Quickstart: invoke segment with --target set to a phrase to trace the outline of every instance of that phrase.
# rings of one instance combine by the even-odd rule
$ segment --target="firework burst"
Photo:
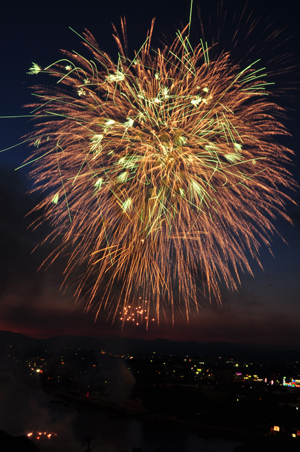
[[[83,269],[76,282],[76,297],[87,296],[86,309],[105,310],[112,319],[122,313],[140,310],[145,320],[171,315],[173,319],[176,311],[185,312],[187,319],[192,306],[198,307],[198,290],[221,303],[220,282],[224,281],[230,290],[238,289],[240,271],[251,271],[247,256],[258,259],[261,243],[270,248],[270,238],[274,231],[273,220],[284,213],[285,195],[281,188],[292,185],[291,176],[285,168],[290,151],[276,142],[274,136],[288,134],[276,115],[282,110],[269,100],[265,72],[254,63],[244,68],[232,62],[229,54],[224,52],[210,61],[208,46],[202,41],[193,49],[187,26],[171,44],[153,50],[150,45],[154,22],[141,49],[130,60],[126,45],[126,22],[122,20],[122,37],[114,27],[114,35],[119,51],[117,62],[99,48],[93,36],[86,30],[82,40],[94,58],[89,60],[77,53],[63,52],[63,58],[45,69],[34,63],[29,74],[50,74],[58,81],[55,88],[35,86],[36,102],[32,114],[39,121],[29,140],[36,149],[30,159],[35,163],[30,175],[36,180],[35,190],[45,190],[45,199],[36,208],[42,215],[35,225],[47,220],[54,226],[48,240],[60,236],[60,244],[47,260],[50,264],[60,255],[69,254],[65,273],[66,281]]]

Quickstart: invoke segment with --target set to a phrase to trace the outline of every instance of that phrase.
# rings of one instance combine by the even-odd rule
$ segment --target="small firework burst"
[[[49,74],[57,80],[56,88],[35,87],[36,102],[33,113],[39,124],[29,138],[35,149],[30,159],[35,163],[30,175],[36,180],[36,190],[44,189],[46,199],[35,208],[43,212],[37,224],[47,219],[53,226],[49,240],[59,235],[62,242],[48,259],[50,263],[59,256],[69,253],[66,275],[66,282],[80,269],[84,269],[77,283],[76,297],[87,296],[86,309],[96,307],[96,315],[103,309],[114,320],[117,315],[124,323],[138,311],[146,324],[153,318],[158,321],[162,313],[173,318],[176,311],[185,312],[187,319],[192,306],[198,307],[198,290],[221,302],[219,283],[223,280],[230,290],[238,289],[240,270],[252,272],[246,255],[258,259],[261,243],[270,248],[270,239],[274,230],[273,221],[278,214],[286,217],[284,207],[287,197],[281,188],[294,185],[286,168],[290,151],[276,142],[274,136],[288,134],[276,115],[281,108],[268,99],[266,75],[256,62],[243,68],[233,63],[228,53],[224,52],[210,60],[208,47],[201,42],[193,48],[190,42],[188,28],[183,29],[172,43],[153,50],[150,45],[154,21],[144,44],[130,59],[115,27],[114,34],[120,56],[116,63],[100,49],[89,31],[84,32],[83,41],[94,58],[89,60],[79,54],[64,51],[62,59],[44,69],[34,63],[29,74]],[[123,37],[126,44],[126,22],[121,20]]]
[[[57,436],[57,433],[44,431],[43,432],[39,431],[33,432],[35,431],[28,433],[27,436],[29,438],[35,439],[39,441],[39,440],[48,438],[46,439],[50,440],[52,438]]]
[[[119,313],[119,320],[124,324],[127,322],[137,326],[145,324],[148,325],[150,321],[155,321],[155,317],[151,316],[150,309],[145,309],[147,306],[148,300],[142,300],[142,297],[139,297],[138,303],[128,304],[124,305],[122,310]]]

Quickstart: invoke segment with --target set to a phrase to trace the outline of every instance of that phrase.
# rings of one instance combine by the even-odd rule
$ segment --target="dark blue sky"
[[[147,333],[144,329],[128,329],[121,333],[119,324],[112,327],[102,319],[94,323],[92,314],[85,315],[81,306],[74,306],[71,288],[64,294],[58,290],[62,279],[63,263],[59,263],[47,272],[36,272],[47,250],[30,253],[47,231],[33,232],[27,229],[30,220],[23,218],[36,201],[25,192],[29,187],[25,168],[15,173],[14,168],[20,166],[30,151],[24,144],[0,154],[0,267],[0,328],[22,332],[35,336],[46,336],[64,334],[125,335],[149,339],[157,337],[188,340],[276,344],[300,346],[299,322],[300,318],[300,223],[299,208],[291,203],[286,208],[294,222],[294,226],[280,220],[275,224],[288,245],[278,237],[274,238],[273,257],[262,247],[261,256],[264,272],[253,262],[254,279],[249,275],[242,276],[242,286],[239,293],[232,294],[223,288],[223,306],[220,308],[203,300],[203,308],[199,315],[193,315],[189,326],[180,318],[175,326],[152,327]],[[115,1],[88,0],[77,4],[73,1],[5,1],[0,12],[0,49],[1,55],[0,116],[29,114],[22,106],[31,101],[30,85],[36,83],[36,79],[26,74],[33,61],[44,67],[59,58],[59,48],[83,51],[79,37],[69,30],[69,26],[81,33],[86,27],[93,33],[102,49],[115,57],[116,49],[112,36],[112,22],[118,26],[120,16],[126,15],[130,50],[138,49],[143,42],[152,17],[156,17],[155,38],[154,43],[158,44],[163,32],[172,39],[181,23],[186,24],[189,18],[189,0]],[[293,136],[283,142],[295,151],[293,172],[299,182],[299,87],[295,85],[299,78],[299,26],[300,12],[298,3],[293,1],[250,1],[246,12],[240,22],[243,2],[225,0],[221,22],[217,18],[217,3],[199,0],[198,4],[203,9],[203,24],[208,41],[220,31],[218,49],[232,50],[233,57],[246,63],[261,58],[278,93],[283,87],[287,93],[276,101],[288,109],[285,125]],[[17,144],[21,136],[31,130],[33,124],[26,118],[0,119],[0,150]],[[197,5],[194,1],[192,40],[202,36],[197,11]],[[247,31],[253,19],[259,19],[259,24],[248,36]],[[271,41],[268,37],[278,29],[282,30],[282,34]],[[211,13],[209,21],[206,8],[209,2]],[[298,192],[290,195],[299,203]],[[231,41],[237,30],[237,38]],[[285,74],[286,67],[291,69]]]

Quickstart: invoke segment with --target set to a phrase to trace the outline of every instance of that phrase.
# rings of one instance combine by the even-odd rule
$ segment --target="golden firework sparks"
[[[195,48],[190,43],[188,26],[180,32],[172,43],[153,50],[150,45],[153,31],[154,20],[144,44],[131,60],[115,27],[114,35],[120,55],[117,62],[99,48],[92,34],[86,30],[82,40],[94,59],[88,59],[76,52],[63,51],[64,58],[43,69],[33,62],[29,74],[48,74],[57,80],[57,88],[35,87],[36,100],[32,114],[38,121],[37,127],[29,138],[35,149],[30,159],[35,164],[30,174],[36,180],[36,190],[45,189],[45,200],[35,208],[43,212],[38,223],[49,220],[54,228],[49,237],[50,241],[59,234],[62,244],[47,258],[50,263],[71,249],[65,274],[67,282],[79,268],[85,268],[77,285],[76,297],[87,294],[87,310],[96,306],[96,317],[102,309],[114,320],[118,314],[124,324],[135,313],[134,322],[159,320],[162,312],[174,318],[175,310],[184,311],[188,320],[192,305],[198,308],[197,293],[201,283],[203,293],[221,302],[219,283],[224,280],[230,290],[238,288],[240,270],[251,272],[247,254],[258,260],[261,243],[270,248],[270,238],[274,231],[273,219],[278,215],[286,216],[284,208],[287,197],[281,187],[293,186],[293,182],[286,168],[290,151],[275,141],[275,136],[288,134],[276,115],[280,108],[269,99],[265,72],[256,61],[244,68],[232,62],[229,53],[223,52],[211,60],[207,44],[201,41]],[[126,21],[121,21],[124,40],[126,44]]]

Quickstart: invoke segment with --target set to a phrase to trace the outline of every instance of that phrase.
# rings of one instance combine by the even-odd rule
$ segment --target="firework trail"
[[[35,208],[42,214],[34,226],[48,220],[54,228],[47,239],[60,238],[60,244],[45,262],[50,265],[58,256],[69,255],[65,273],[66,283],[75,274],[76,296],[86,295],[87,299],[86,309],[105,310],[113,320],[120,313],[140,309],[145,322],[171,314],[173,320],[177,310],[188,318],[192,306],[198,307],[197,296],[200,289],[208,297],[221,302],[220,282],[224,281],[230,290],[238,289],[240,271],[251,271],[246,255],[258,260],[261,243],[269,248],[274,219],[279,215],[287,217],[283,209],[287,198],[282,189],[294,185],[286,168],[290,151],[275,141],[275,136],[288,134],[279,119],[280,107],[269,100],[265,70],[257,67],[257,61],[245,68],[233,63],[225,51],[211,61],[207,44],[201,41],[194,49],[190,43],[188,26],[178,33],[173,43],[152,50],[153,21],[144,44],[131,60],[127,54],[126,23],[123,18],[121,37],[114,26],[114,35],[120,55],[116,63],[100,49],[93,36],[86,30],[82,40],[94,58],[89,60],[75,52],[63,51],[63,58],[45,69],[34,63],[29,74],[45,73],[55,78],[58,83],[54,88],[34,86],[36,99],[31,113],[38,122],[29,140],[36,149],[30,159],[34,163],[31,175],[36,183],[34,189],[45,193],[44,201]]]

